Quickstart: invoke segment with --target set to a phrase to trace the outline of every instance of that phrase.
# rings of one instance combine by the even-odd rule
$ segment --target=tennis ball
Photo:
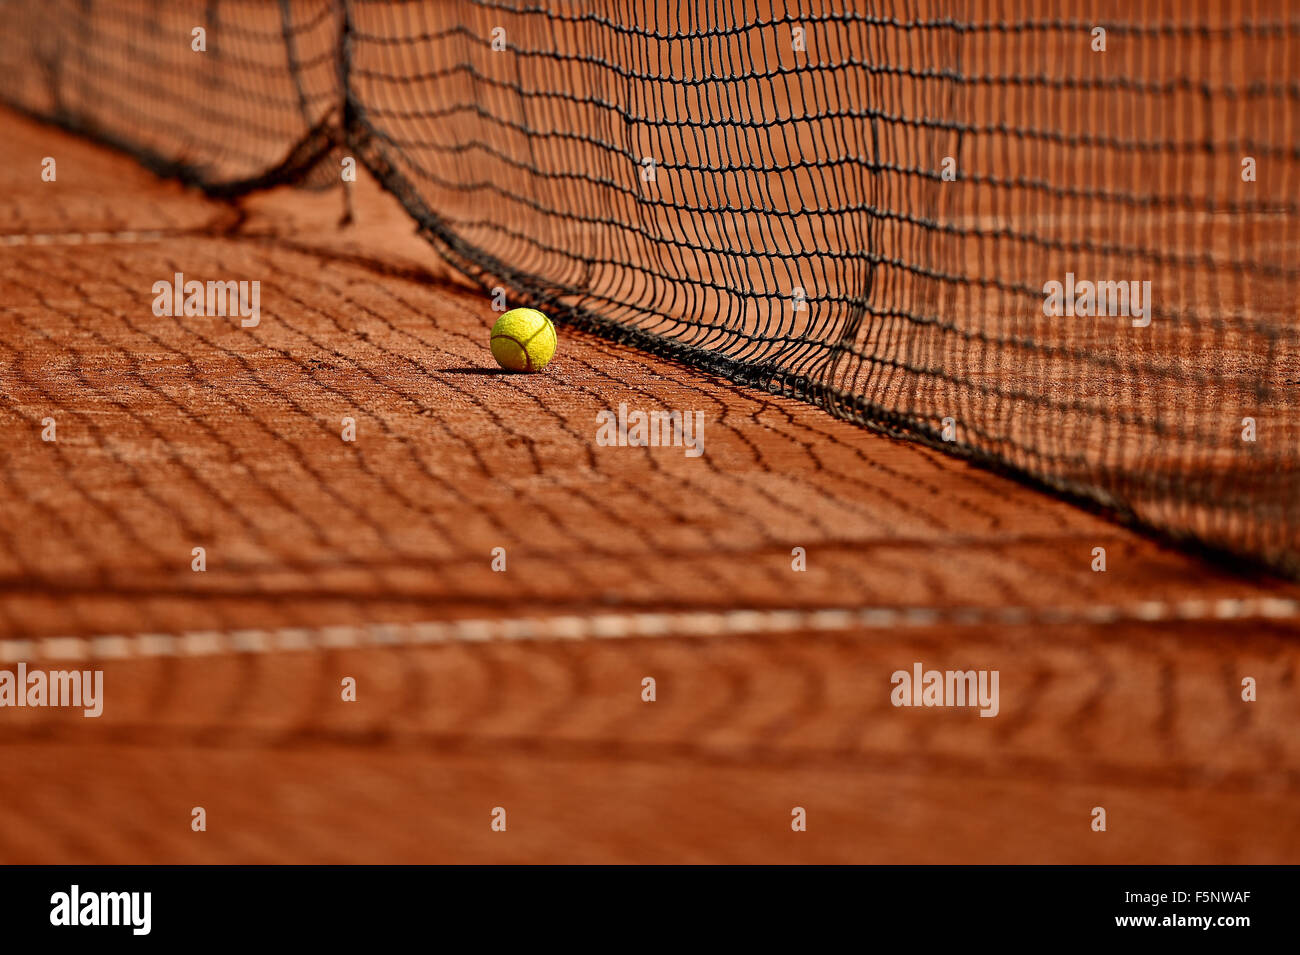
[[[496,322],[491,332],[490,345],[493,356],[503,368],[513,371],[534,372],[542,370],[554,355],[557,345],[556,331],[547,316],[538,310],[527,308],[515,308],[503,314]]]

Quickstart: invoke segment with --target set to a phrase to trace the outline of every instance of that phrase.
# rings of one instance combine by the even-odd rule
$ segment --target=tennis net
[[[156,169],[224,196],[283,183],[333,183],[340,153],[356,156],[405,206],[437,251],[487,288],[504,287],[510,299],[748,384],[813,401],[834,414],[1002,469],[1183,541],[1300,574],[1300,356],[1297,273],[1300,256],[1300,12],[1291,4],[1216,0],[1140,4],[1046,0],[505,2],[64,0],[8,3],[0,51],[0,95],[8,104],[129,151]]]

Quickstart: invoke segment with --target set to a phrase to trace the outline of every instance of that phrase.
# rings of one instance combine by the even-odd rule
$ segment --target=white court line
[[[1253,597],[1219,600],[1192,599],[1170,602],[1147,601],[1126,605],[1098,605],[1076,608],[987,607],[939,608],[871,608],[702,611],[523,618],[488,618],[264,630],[202,631],[0,640],[0,664],[34,661],[103,660],[250,654],[457,642],[599,640],[645,637],[711,637],[759,633],[810,632],[853,632],[938,627],[1100,625],[1121,622],[1267,620],[1300,619],[1300,599]]]
[[[163,240],[177,234],[160,231],[137,231],[127,230],[112,232],[12,234],[0,235],[0,246],[67,245],[127,243],[138,242],[155,242]]]

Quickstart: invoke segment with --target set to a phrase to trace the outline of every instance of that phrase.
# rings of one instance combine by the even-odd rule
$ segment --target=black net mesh
[[[11,105],[135,153],[160,173],[177,176],[214,191],[235,193],[287,181],[314,183],[310,172],[333,143],[329,131],[339,103],[337,65],[341,10],[330,0],[279,3],[256,0],[209,2],[50,0],[28,3],[5,0],[0,5],[5,27],[0,43],[0,95]],[[195,29],[203,29],[202,50],[196,49]]]
[[[752,384],[814,400],[835,414],[969,456],[1170,534],[1294,572],[1300,570],[1300,358],[1297,328],[1297,196],[1300,192],[1300,11],[1293,4],[1244,2],[1088,3],[1018,0],[715,2],[133,2],[4,3],[7,27],[0,41],[0,95],[11,104],[133,151],[161,170],[227,194],[279,182],[323,182],[336,172],[318,162],[331,147],[350,149],[400,199],[438,251],[474,278],[554,314]],[[1047,299],[1052,281],[1074,291],[1056,315]],[[194,26],[208,29],[207,53],[190,50]]]

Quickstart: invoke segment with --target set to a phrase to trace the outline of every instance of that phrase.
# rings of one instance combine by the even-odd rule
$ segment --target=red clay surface
[[[0,860],[7,862],[727,862],[1300,862],[1300,758],[1296,620],[1224,619],[1210,602],[1201,621],[1140,623],[1144,609],[1207,600],[1297,596],[1297,587],[1232,574],[942,454],[879,437],[828,415],[561,328],[559,354],[543,376],[499,375],[487,349],[490,303],[441,269],[402,211],[364,182],[357,189],[358,225],[338,230],[339,197],[283,191],[230,208],[154,180],[127,160],[6,115],[13,160],[0,171],[0,269],[0,383],[8,442],[0,462],[0,640],[33,639],[31,664],[57,666],[42,638],[668,612],[882,607],[932,609],[932,625],[772,632],[445,643],[103,660],[107,700],[99,721],[52,710],[0,709]],[[920,660],[927,668],[998,668],[1002,713],[891,707],[889,675]],[[246,330],[229,318],[155,318],[151,285],[180,271],[188,278],[261,281],[262,324]],[[596,414],[620,406],[704,411],[704,454],[596,445]],[[966,623],[960,608],[1026,608],[1021,625]],[[40,156],[59,156],[59,182],[39,181]],[[1109,626],[1082,622],[1098,604],[1121,611]],[[790,831],[791,807],[808,809],[808,832]],[[1108,832],[1089,830],[1092,807],[1108,809]],[[1258,680],[1259,702],[1240,702],[1241,679]],[[356,677],[358,702],[339,701],[339,682]],[[190,571],[192,547],[207,548],[207,573]],[[207,832],[190,831],[192,807],[208,809]],[[57,419],[58,442],[39,440],[44,417]],[[658,701],[640,701],[643,677],[657,679]],[[507,832],[489,830],[495,806],[507,808]],[[491,571],[492,548],[506,548],[507,572]],[[806,548],[807,572],[791,571],[792,548]],[[1089,569],[1096,546],[1107,548],[1107,572]],[[340,440],[343,417],[356,419],[357,442]]]

